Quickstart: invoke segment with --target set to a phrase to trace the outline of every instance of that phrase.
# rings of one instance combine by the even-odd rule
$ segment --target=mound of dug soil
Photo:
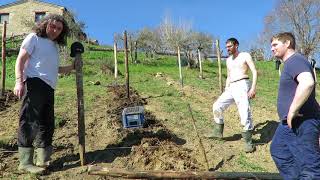
[[[190,156],[191,150],[186,149],[181,147],[174,142],[166,140],[161,141],[157,138],[143,138],[140,145],[134,146],[127,167],[131,169],[137,169],[137,167],[144,167],[143,170],[182,170],[180,171],[187,170],[195,170],[199,169],[199,165],[197,161]]]
[[[119,127],[119,136],[121,139],[117,144],[108,145],[109,148],[122,147],[131,147],[131,150],[124,160],[125,168],[129,169],[152,170],[196,170],[202,167],[197,161],[197,160],[190,156],[192,150],[182,147],[185,142],[185,140],[178,137],[169,130],[149,111],[145,111],[145,121],[144,128],[134,129],[124,129],[119,119],[121,119],[122,110],[126,107],[135,106],[142,106],[147,104],[146,100],[141,98],[137,92],[130,88],[130,98],[126,98],[126,91],[125,86],[108,86],[108,92],[111,93],[112,101],[107,103],[108,109],[108,113],[116,115],[111,120],[113,125],[117,124]]]
[[[9,105],[18,101],[18,99],[11,90],[6,90],[8,91],[5,91],[3,96],[0,96],[0,111],[2,111],[9,107],[11,106]]]

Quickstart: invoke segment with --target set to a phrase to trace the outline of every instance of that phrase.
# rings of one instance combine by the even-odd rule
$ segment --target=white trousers
[[[223,113],[226,108],[228,108],[231,104],[235,102],[237,106],[243,128],[244,131],[251,130],[253,129],[252,115],[251,112],[249,99],[247,93],[250,89],[251,84],[249,80],[248,79],[245,79],[238,81],[231,83],[230,83],[229,87],[227,87],[223,93],[217,100],[213,105],[213,109],[214,121],[218,124],[223,124],[224,122]]]

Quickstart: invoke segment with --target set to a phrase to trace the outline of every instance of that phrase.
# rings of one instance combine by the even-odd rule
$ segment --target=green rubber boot
[[[45,169],[40,167],[35,166],[33,163],[33,155],[34,151],[33,148],[19,147],[18,149],[19,157],[19,161],[20,161],[18,169],[20,171],[24,171],[33,174],[43,174],[45,171]]]
[[[205,137],[213,139],[221,139],[223,138],[223,134],[224,124],[220,124],[214,123],[214,127],[212,133],[206,135]]]
[[[245,143],[244,150],[246,153],[250,153],[255,151],[255,147],[252,142],[252,130],[250,130],[242,132],[242,136]]]
[[[51,156],[53,151],[53,147],[51,146],[49,146],[45,148],[37,148],[35,151],[35,156],[34,161],[35,159],[35,165],[40,167],[47,168],[50,164]]]

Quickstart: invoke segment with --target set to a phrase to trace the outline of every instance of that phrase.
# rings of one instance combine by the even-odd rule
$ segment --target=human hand
[[[24,82],[16,82],[15,85],[14,89],[14,93],[20,100],[24,94],[24,88],[25,90]]]
[[[287,117],[287,123],[290,129],[291,127],[292,129],[292,123],[293,119],[295,119],[297,117],[302,117],[303,115],[298,113],[298,111],[291,111],[289,110]]]
[[[256,93],[255,89],[250,89],[248,93],[249,100],[250,99],[256,98],[255,97]]]

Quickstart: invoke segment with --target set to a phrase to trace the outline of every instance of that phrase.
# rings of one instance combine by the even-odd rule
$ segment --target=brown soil
[[[190,148],[185,148],[186,140],[179,137],[165,126],[152,112],[145,110],[145,124],[143,128],[125,129],[122,127],[121,116],[122,111],[125,107],[141,105],[146,106],[147,102],[146,99],[141,98],[137,92],[130,88],[130,99],[126,98],[126,87],[117,85],[107,87],[108,97],[97,97],[94,106],[94,110],[88,112],[86,116],[86,163],[110,167],[143,170],[196,170],[203,169],[202,163],[192,156],[195,152]],[[86,171],[86,167],[81,167],[79,159],[78,148],[76,112],[72,111],[68,114],[62,115],[65,119],[65,123],[56,129],[54,137],[54,151],[52,164],[49,168],[49,173],[45,175],[36,177],[28,175],[29,178],[48,179],[66,179],[71,176],[74,179],[104,179],[99,176],[89,176]],[[0,178],[9,179],[14,178],[21,179],[26,177],[27,175],[17,171],[18,159],[15,130],[17,126],[19,103],[16,103],[12,108],[0,110],[1,121],[6,122],[0,125],[0,137],[7,137],[6,143],[0,145]],[[6,126],[10,126],[9,131],[4,131]]]
[[[10,105],[18,101],[18,98],[13,94],[14,93],[10,90],[7,91],[6,90],[2,96],[0,94],[0,111],[2,111],[9,107],[10,107]]]

